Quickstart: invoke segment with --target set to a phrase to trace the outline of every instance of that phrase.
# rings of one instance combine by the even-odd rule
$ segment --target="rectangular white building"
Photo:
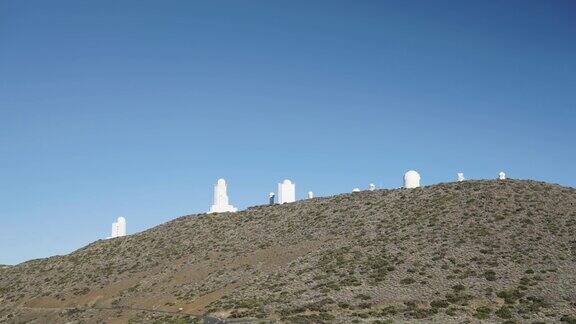
[[[281,183],[278,184],[278,203],[281,204],[294,202],[296,201],[295,190],[295,184],[291,182],[292,181],[286,179]]]
[[[126,219],[123,217],[118,217],[117,221],[112,223],[111,234],[111,238],[126,236]]]

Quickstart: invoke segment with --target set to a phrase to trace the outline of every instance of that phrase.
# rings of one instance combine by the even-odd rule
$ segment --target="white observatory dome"
[[[415,188],[420,187],[420,181],[421,177],[420,177],[419,173],[413,170],[409,170],[411,171],[406,172],[404,176],[404,187],[407,188]]]

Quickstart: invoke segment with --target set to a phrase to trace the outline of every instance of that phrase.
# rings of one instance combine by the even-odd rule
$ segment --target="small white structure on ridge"
[[[123,217],[118,217],[116,222],[112,222],[111,238],[120,237],[127,235],[126,234],[126,219]]]
[[[229,204],[229,201],[227,193],[227,187],[225,179],[219,179],[214,187],[214,191],[213,204],[210,209],[208,213],[237,212],[237,208]]]
[[[355,188],[351,191],[354,192],[360,192],[360,189],[359,188]]]
[[[506,174],[504,172],[500,172],[499,175],[499,180],[505,180],[506,178]]]
[[[278,203],[281,204],[294,202],[296,201],[295,194],[295,184],[290,181],[291,180],[286,179],[281,183],[278,184]]]
[[[457,181],[460,182],[464,181],[465,180],[464,173],[457,173]]]
[[[274,205],[275,203],[275,194],[274,192],[270,192],[269,195],[269,205]]]
[[[311,191],[309,191],[308,194],[308,199],[313,199],[314,197],[314,193]]]
[[[373,191],[377,190],[376,189],[376,185],[372,183],[370,183],[369,186],[368,190]]]
[[[411,171],[406,172],[404,176],[404,188],[415,188],[420,187],[420,181],[421,177],[420,177],[419,173],[413,170],[409,170]]]

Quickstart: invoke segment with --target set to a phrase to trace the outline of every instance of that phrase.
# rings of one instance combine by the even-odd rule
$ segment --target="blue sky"
[[[228,179],[230,202],[241,208],[266,202],[268,195],[284,177],[295,180],[298,198],[310,190],[321,196],[345,192],[373,183],[386,188],[399,187],[405,170],[419,170],[424,184],[452,181],[460,170],[469,178],[495,178],[501,169],[514,178],[530,178],[576,187],[576,150],[576,3],[572,1],[296,1],[0,1],[0,263],[11,264],[34,258],[67,253],[109,234],[111,222],[120,215],[127,217],[129,233],[141,231],[179,216],[207,211],[211,202],[212,186],[220,176]]]

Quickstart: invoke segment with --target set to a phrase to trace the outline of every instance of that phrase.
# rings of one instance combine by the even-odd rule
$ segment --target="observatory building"
[[[314,193],[311,191],[309,191],[308,194],[308,199],[313,199],[314,197]]]
[[[504,172],[500,172],[499,175],[499,180],[505,180],[506,178],[506,174]]]
[[[376,189],[376,185],[372,183],[370,183],[368,189],[370,191],[375,191]]]
[[[464,173],[457,173],[457,181],[460,182],[464,181],[465,180]]]
[[[420,181],[421,177],[420,177],[419,173],[413,170],[409,170],[411,171],[406,172],[404,176],[404,188],[415,188],[420,187]]]
[[[281,204],[295,202],[295,184],[290,181],[291,180],[286,179],[281,183],[278,184],[278,203]]]
[[[208,213],[237,212],[237,208],[229,204],[226,181],[223,179],[219,179],[214,187],[214,191],[213,204]]]
[[[274,205],[275,203],[275,194],[274,192],[270,192],[269,195],[269,205]]]
[[[123,217],[118,217],[116,222],[113,222],[112,225],[111,234],[111,238],[126,236],[126,219]]]

